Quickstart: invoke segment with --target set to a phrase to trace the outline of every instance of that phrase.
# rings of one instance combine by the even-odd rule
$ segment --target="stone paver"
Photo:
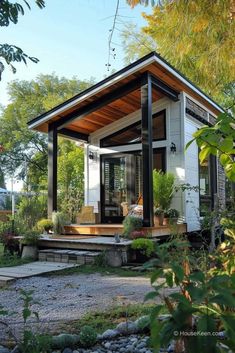
[[[50,263],[50,262],[37,261],[28,264],[17,266],[0,268],[0,283],[5,284],[9,282],[11,280],[23,278],[30,277],[37,275],[45,274],[50,272],[59,271],[65,269],[71,268],[75,266],[79,266],[79,264],[75,264],[61,263],[54,262]]]

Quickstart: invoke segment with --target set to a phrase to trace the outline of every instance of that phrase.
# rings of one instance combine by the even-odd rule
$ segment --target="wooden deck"
[[[113,236],[116,234],[122,235],[123,231],[123,224],[104,224],[84,225],[73,224],[65,227],[65,235],[78,235],[83,236],[81,235],[94,236]],[[176,232],[183,233],[187,232],[187,224],[178,224],[171,226],[156,226],[151,228],[147,228],[143,227],[142,230],[151,233],[152,237],[157,237],[166,236]]]
[[[73,224],[65,227],[66,234],[58,236],[50,236],[40,239],[39,244],[39,249],[62,249],[81,250],[98,251],[119,249],[122,252],[127,252],[132,242],[132,240],[121,238],[121,243],[116,243],[114,236],[116,234],[122,235],[123,231],[123,226],[120,224],[106,224],[84,225]],[[177,232],[180,233],[185,233],[187,230],[187,224],[177,224],[172,228],[169,226],[161,226],[150,228],[141,228],[151,234],[153,239],[156,241],[163,239],[169,235]]]

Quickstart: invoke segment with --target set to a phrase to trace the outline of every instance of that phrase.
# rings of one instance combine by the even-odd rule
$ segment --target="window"
[[[227,211],[231,211],[234,210],[235,202],[235,184],[231,181],[226,178],[225,185],[226,204],[226,209]]]
[[[214,207],[214,195],[217,191],[217,179],[216,175],[217,171],[216,164],[216,158],[215,156],[211,156],[208,160],[204,161],[202,164],[199,164],[199,176],[200,198],[200,214],[201,216],[205,216],[208,212],[212,211]]]
[[[106,147],[124,145],[139,143],[141,143],[141,123],[140,121],[127,127],[117,132],[102,139],[100,143],[101,147]],[[166,139],[166,116],[165,110],[160,112],[153,115],[153,141]]]
[[[208,159],[201,164],[199,166],[199,172],[200,178],[199,182],[200,192],[200,215],[204,217],[206,213],[211,210],[211,194],[210,181],[209,164]]]

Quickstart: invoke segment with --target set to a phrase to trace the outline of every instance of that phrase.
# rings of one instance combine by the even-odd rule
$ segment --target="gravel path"
[[[39,313],[40,321],[40,331],[46,332],[49,328],[55,330],[59,327],[59,324],[73,320],[78,319],[86,313],[93,311],[106,309],[111,306],[124,305],[132,303],[143,302],[144,295],[150,290],[150,279],[142,277],[132,277],[102,276],[100,274],[82,275],[76,275],[62,276],[34,277],[25,279],[21,279],[8,286],[8,288],[0,291],[0,303],[4,308],[10,312],[15,311],[8,319],[16,334],[18,333],[18,326],[22,320],[21,312],[22,310],[22,302],[20,299],[20,289],[30,290],[34,290],[33,298],[42,305],[36,304],[32,308]],[[0,328],[0,343],[5,340],[6,333]]]

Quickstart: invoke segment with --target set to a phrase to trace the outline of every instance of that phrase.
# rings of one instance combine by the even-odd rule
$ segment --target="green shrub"
[[[153,241],[149,239],[144,238],[134,239],[131,245],[132,249],[137,250],[141,250],[139,251],[148,257],[150,257],[152,253],[153,253],[155,248],[154,245]]]
[[[94,346],[97,340],[97,334],[94,329],[93,327],[89,326],[85,326],[81,329],[80,334],[80,341],[82,345],[83,346],[88,348]]]
[[[22,239],[21,238],[21,243],[25,245],[37,245],[38,242],[40,238],[40,235],[38,231],[36,230],[30,230],[32,231],[28,230],[30,231],[25,232]]]
[[[74,347],[79,341],[79,336],[74,334],[60,334],[60,335],[52,337],[52,344],[51,342],[52,347],[56,349],[60,349],[62,350],[67,347]]]
[[[154,170],[153,173],[153,191],[154,205],[156,208],[160,208],[165,211],[166,210],[170,208],[171,203],[175,189],[174,188],[175,176],[171,173],[163,173],[162,171],[158,171]]]
[[[36,195],[28,197],[24,196],[23,196],[17,208],[17,212],[16,219],[18,220],[25,225],[28,229],[32,229],[36,224],[38,220],[43,218],[47,216],[47,200],[45,196],[43,195]]]
[[[133,231],[138,230],[142,227],[142,219],[134,216],[126,216],[123,222],[123,233],[125,237],[129,238],[130,236]]]
[[[179,216],[179,211],[175,209],[168,209],[164,214],[165,217],[168,218],[172,219],[180,217]]]
[[[44,231],[48,232],[53,229],[53,221],[50,219],[42,218],[44,219],[39,220],[37,223],[37,227],[40,231]]]
[[[59,235],[64,233],[64,227],[65,225],[70,223],[68,216],[67,216],[62,212],[53,212],[52,215],[53,229],[54,233]]]

